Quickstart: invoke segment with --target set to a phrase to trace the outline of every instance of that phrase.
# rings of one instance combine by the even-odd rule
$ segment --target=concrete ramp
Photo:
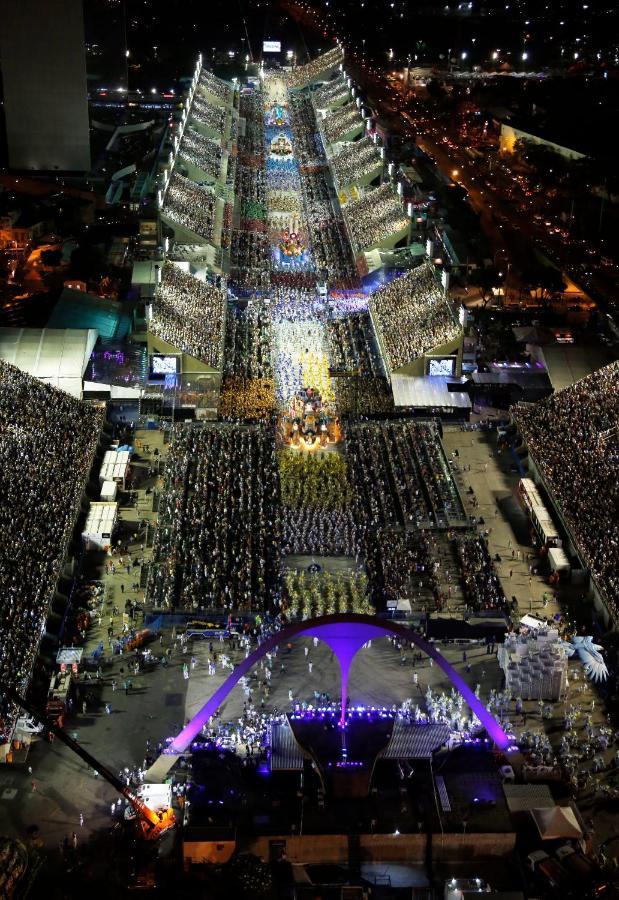
[[[153,764],[146,772],[144,779],[145,783],[164,783],[170,772],[181,754],[161,754]]]

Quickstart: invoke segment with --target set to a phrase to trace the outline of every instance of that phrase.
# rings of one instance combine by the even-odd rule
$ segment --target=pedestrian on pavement
[[[80,826],[83,826],[84,824],[84,818],[83,813],[80,813],[79,818],[79,822]]]
[[[77,846],[78,841],[77,836],[75,832],[72,832],[71,843],[74,850],[78,847]]]
[[[31,788],[32,792],[36,792],[37,788],[36,781],[33,779],[31,782]]]
[[[310,660],[308,663],[308,669],[310,675],[312,673],[313,665],[313,664]]]
[[[105,710],[106,714],[110,715],[112,711],[112,707],[110,703],[106,703],[105,706]]]

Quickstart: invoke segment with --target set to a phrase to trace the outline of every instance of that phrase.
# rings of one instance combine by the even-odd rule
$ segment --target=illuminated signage
[[[263,53],[281,53],[281,42],[277,41],[263,41]]]

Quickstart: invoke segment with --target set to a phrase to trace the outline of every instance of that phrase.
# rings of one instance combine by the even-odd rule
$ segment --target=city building
[[[26,0],[18,3],[13,0],[3,0],[0,4],[0,45],[9,167],[14,170],[33,170],[39,172],[83,172],[91,168],[83,14],[81,0]]]

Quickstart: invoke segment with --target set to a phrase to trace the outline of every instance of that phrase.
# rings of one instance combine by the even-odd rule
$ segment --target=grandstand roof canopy
[[[442,376],[413,376],[398,374],[393,374],[391,380],[394,403],[395,407],[433,408],[452,408],[471,409],[471,401],[469,395],[464,391],[450,391],[448,387],[449,380]]]
[[[89,359],[98,337],[97,331],[93,329],[30,329],[0,328],[0,358],[27,373],[78,398],[82,397],[82,380]]]

